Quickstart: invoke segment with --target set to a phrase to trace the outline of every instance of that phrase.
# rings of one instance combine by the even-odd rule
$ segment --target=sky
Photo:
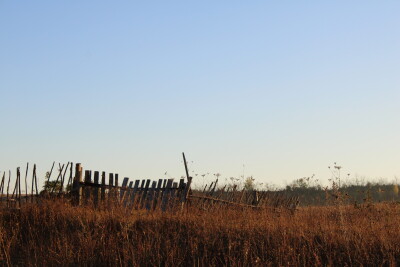
[[[179,178],[185,174],[181,153],[185,152],[196,185],[205,184],[201,174],[209,174],[206,179],[213,179],[213,174],[220,173],[222,180],[232,177],[253,176],[258,183],[285,185],[298,178],[314,175],[323,183],[332,176],[328,168],[336,161],[350,177],[384,178],[390,180],[400,175],[400,1],[10,1],[0,0],[0,172],[37,163],[40,180],[53,162],[79,162],[87,169],[118,173],[120,177],[155,179],[169,177]]]

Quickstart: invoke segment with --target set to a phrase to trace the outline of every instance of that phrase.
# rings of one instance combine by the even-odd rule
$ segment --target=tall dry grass
[[[136,211],[132,212],[120,207],[101,209],[74,207],[60,199],[56,201],[45,201],[39,205],[27,205],[18,210],[0,210],[0,260],[2,265],[37,266],[49,265],[69,266],[73,265],[100,266],[150,265],[161,266],[224,266],[266,266],[316,266],[327,265],[344,266],[348,265],[393,266],[400,264],[400,204],[381,204],[368,207],[356,208],[349,206],[316,207],[302,208],[294,214],[284,212],[223,209],[208,211],[188,210],[176,213],[148,213],[144,211]]]

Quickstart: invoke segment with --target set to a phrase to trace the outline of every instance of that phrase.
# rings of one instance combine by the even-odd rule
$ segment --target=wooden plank
[[[52,173],[55,163],[55,162],[54,160],[50,171],[49,174],[47,182],[49,183]]]
[[[17,193],[18,195],[17,200],[18,198],[19,207],[21,207],[21,177],[20,170],[19,166],[17,170],[18,176],[18,189]]]
[[[94,187],[92,190],[93,190],[93,199],[95,207],[99,206],[98,205],[99,199],[99,189],[98,187]],[[94,184],[98,185],[99,183],[99,173],[100,172],[96,171],[94,173]]]
[[[110,204],[112,203],[114,198],[113,197],[114,192],[113,188],[114,184],[114,175],[113,173],[109,173],[109,182],[108,199],[108,205],[112,205]]]
[[[127,206],[130,199],[130,195],[132,194],[133,186],[133,181],[130,181],[128,186],[127,187],[127,191],[125,193],[124,200],[123,202],[124,206]]]
[[[168,205],[170,193],[171,188],[173,183],[173,179],[168,179],[167,184],[164,191],[162,199],[161,208],[162,211],[166,211],[168,207]]]
[[[173,209],[176,205],[176,198],[178,194],[178,184],[177,182],[173,182],[172,187],[170,193],[170,200],[168,206],[169,204],[169,209]]]
[[[116,202],[119,203],[119,191],[120,191],[118,187],[119,187],[119,179],[118,174],[115,174],[114,177],[115,181],[114,182],[114,195],[113,195],[115,199]]]
[[[100,197],[102,201],[105,201],[106,196],[105,192],[106,190],[105,185],[106,187],[106,174],[103,170],[102,174],[101,185],[102,185],[101,190],[101,197]]]
[[[191,183],[192,181],[192,177],[188,177],[188,183],[187,181],[186,186],[183,192],[184,192],[181,198],[181,203],[183,209],[184,205],[186,202],[189,196]]]
[[[153,206],[153,209],[157,209],[158,205],[159,207],[160,200],[162,193],[162,189],[163,179],[159,179],[155,191]]]
[[[9,187],[11,176],[11,170],[9,170],[9,176],[7,186],[7,207],[9,204]],[[33,186],[34,176],[33,174],[32,181],[32,203],[33,201]],[[34,172],[35,170],[35,164],[34,166]]]
[[[71,192],[73,196],[73,202],[75,205],[79,205],[81,204],[82,190],[80,183],[82,182],[82,168],[80,163],[76,163],[75,168],[75,175],[73,183]],[[33,187],[32,190],[33,192]]]
[[[134,208],[135,208],[135,199],[137,192],[139,188],[140,180],[135,180],[134,186],[130,197],[130,206]]]
[[[146,208],[147,210],[151,210],[153,209],[153,205],[155,190],[158,182],[154,181],[153,180],[151,188],[148,190],[146,204]]]
[[[141,198],[140,204],[140,208],[143,208],[145,204],[145,199],[146,201],[147,194],[150,184],[151,180],[149,179],[147,179],[146,182],[145,186],[143,190],[143,192]]]
[[[18,185],[19,175],[20,171],[18,170],[21,168],[17,167],[16,172],[16,177],[14,189],[12,194],[11,199],[14,199],[18,197]]]
[[[183,177],[181,180],[180,178],[178,189],[178,195],[181,197],[183,193],[183,191],[185,187],[185,183]]]
[[[29,163],[28,162],[26,167],[25,182],[25,201],[27,202],[28,193],[27,182],[28,171],[29,167]],[[1,196],[3,197],[2,190],[1,192]],[[4,184],[3,185],[4,187]]]
[[[62,165],[62,167],[59,163],[59,175],[58,175],[53,187],[53,188],[50,189],[52,190],[48,190],[52,193],[54,192],[57,186],[59,179],[61,183],[62,176],[62,172],[64,168],[65,164]]]
[[[58,193],[60,194],[62,193],[64,189],[64,185],[65,177],[67,171],[70,164],[70,162],[68,162],[66,168],[64,169],[64,173],[61,180],[61,185]]]
[[[5,182],[5,172],[4,170],[3,175],[0,187],[1,195],[0,201],[3,201],[3,197]]]
[[[190,195],[190,198],[194,198],[203,199],[211,200],[216,202],[220,202],[231,205],[236,206],[252,208],[259,208],[261,207],[250,205],[240,203],[232,202],[231,202],[224,200],[219,199],[207,196]]]
[[[89,204],[90,197],[90,193],[91,189],[89,186],[85,186],[84,189],[84,202],[86,205]],[[85,170],[85,174],[84,179],[85,183],[91,183],[91,171],[89,170]]]
[[[119,186],[118,174],[115,174],[114,178],[115,176],[115,182],[114,186],[117,187]]]
[[[128,177],[124,177],[121,190],[120,191],[120,200],[122,204],[123,198],[124,200],[127,185],[129,181],[129,178]]]

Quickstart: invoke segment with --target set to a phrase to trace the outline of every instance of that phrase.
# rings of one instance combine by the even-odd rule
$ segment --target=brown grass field
[[[182,212],[169,213],[138,211],[129,211],[121,207],[102,209],[95,209],[88,207],[75,207],[62,200],[52,200],[33,205],[28,204],[17,210],[4,209],[0,211],[0,264],[14,266],[72,266],[76,265],[95,266],[261,266],[400,266],[400,205],[396,203],[376,204],[358,208],[351,206],[310,207],[301,208],[294,214],[284,211],[260,210],[238,210],[221,208],[209,211],[201,211],[189,208]]]

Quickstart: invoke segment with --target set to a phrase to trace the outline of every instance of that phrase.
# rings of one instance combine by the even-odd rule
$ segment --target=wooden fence
[[[209,185],[205,186],[203,190],[191,190],[192,178],[189,174],[186,158],[183,153],[186,175],[186,179],[180,179],[178,183],[171,179],[160,179],[153,181],[149,179],[131,180],[127,177],[123,178],[120,186],[119,174],[87,170],[83,170],[81,163],[74,164],[70,161],[66,165],[58,163],[58,174],[56,180],[51,180],[55,162],[46,176],[45,190],[39,195],[35,163],[32,173],[31,191],[28,195],[28,176],[29,164],[27,164],[25,175],[25,195],[21,195],[21,175],[20,168],[17,168],[14,189],[10,195],[9,191],[11,175],[10,171],[7,179],[4,171],[0,184],[1,202],[6,203],[8,207],[20,207],[23,202],[36,202],[42,197],[54,197],[61,196],[70,198],[74,205],[82,205],[107,206],[118,204],[134,209],[160,210],[164,211],[182,208],[187,204],[204,210],[222,207],[260,208],[265,207],[296,209],[299,203],[299,197],[290,197],[274,192],[259,192],[252,190],[238,190],[237,186],[217,188],[218,179]],[[3,193],[6,187],[6,194]]]
[[[156,182],[149,179],[136,180],[132,181],[127,177],[123,178],[121,186],[119,183],[119,178],[118,174],[108,173],[108,183],[106,183],[107,178],[105,172],[85,170],[83,175],[82,165],[78,163],[75,168],[75,175],[71,192],[73,203],[77,205],[87,205],[92,204],[97,206],[101,203],[108,205],[118,203],[134,209],[144,209],[151,210],[160,209],[164,211],[181,207],[186,203],[190,191],[191,181],[190,176],[185,183],[185,179],[180,179],[179,182],[174,182],[174,179],[160,179]]]

